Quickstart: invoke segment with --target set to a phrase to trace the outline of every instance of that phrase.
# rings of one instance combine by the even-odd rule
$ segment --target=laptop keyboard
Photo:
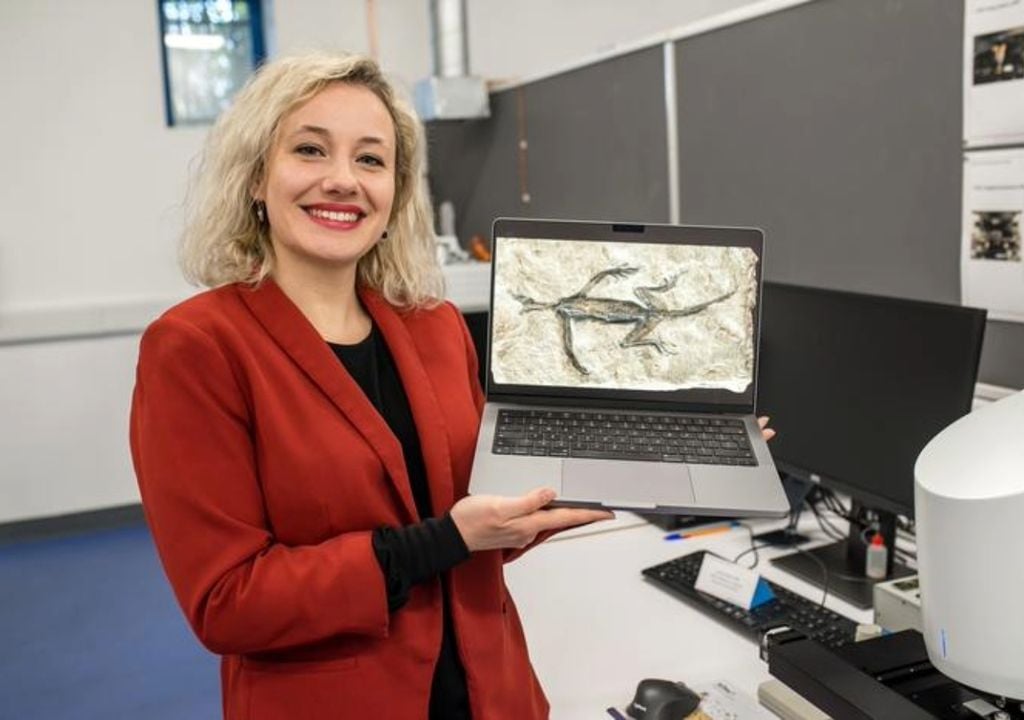
[[[625,412],[619,413],[578,411],[499,409],[492,449],[493,454],[614,459],[699,464],[757,466],[752,451],[742,419],[655,415]]]

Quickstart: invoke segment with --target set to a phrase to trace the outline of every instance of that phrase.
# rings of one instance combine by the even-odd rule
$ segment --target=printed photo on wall
[[[966,305],[987,308],[991,319],[1024,322],[1024,263],[1021,259],[1021,226],[1024,213],[1024,150],[992,150],[968,153],[965,158],[964,173],[964,200],[961,263],[962,302]]]
[[[973,80],[974,85],[996,82],[1018,80],[1024,78],[1024,26],[1008,30],[974,37]]]
[[[972,260],[1021,261],[1020,211],[974,211],[971,239],[970,256]]]
[[[968,147],[978,147],[1024,143],[1024,2],[1001,0],[967,0],[965,8],[964,71],[964,138]]]

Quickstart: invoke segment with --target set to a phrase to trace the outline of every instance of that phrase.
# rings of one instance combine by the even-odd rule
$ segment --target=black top
[[[439,518],[434,517],[419,439],[405,391],[385,342],[374,325],[366,338],[355,345],[328,344],[386,422],[401,444],[417,511],[424,520],[417,524],[395,528],[384,527],[374,530],[372,538],[373,547],[385,579],[389,611],[396,612],[407,602],[410,589],[414,584],[430,580],[468,558],[470,554],[456,526],[448,513]],[[458,654],[451,617],[447,590],[442,582],[443,614],[442,644],[433,679],[429,717],[433,720],[459,720],[471,718],[464,670]]]

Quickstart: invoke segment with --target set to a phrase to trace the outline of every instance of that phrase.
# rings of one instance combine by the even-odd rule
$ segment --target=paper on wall
[[[961,257],[961,297],[964,305],[987,308],[990,319],[1024,322],[1024,265],[1021,234],[1024,223],[1024,150],[994,150],[968,153],[965,157]]]
[[[1014,144],[1024,142],[1024,0],[968,0],[965,4],[964,75],[964,139],[968,147]]]

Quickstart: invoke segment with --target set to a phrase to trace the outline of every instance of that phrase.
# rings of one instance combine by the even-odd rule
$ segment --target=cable
[[[794,544],[790,547],[798,553],[807,557],[820,567],[822,574],[822,597],[819,604],[821,608],[825,608],[832,578],[858,583],[871,582],[869,578],[832,571],[831,573],[825,562],[815,554]],[[831,539],[845,542],[846,536],[826,519],[815,502],[809,498],[805,498],[799,509],[791,511],[790,522],[787,527],[794,530],[804,503],[807,505],[815,516],[822,531]],[[855,522],[850,513],[832,492],[820,488],[821,492],[819,500],[826,508],[830,512],[849,522]],[[753,563],[747,568],[753,570],[758,566],[760,561],[759,550],[765,547],[771,547],[772,543],[756,543],[753,529],[745,523],[739,523],[747,531],[750,538],[750,547],[738,554],[731,562],[738,564],[745,555],[753,553],[754,557]],[[866,544],[865,533],[878,527],[866,526],[860,534],[861,541]]]
[[[738,564],[739,560],[750,553],[754,553],[754,561],[747,569],[754,570],[759,565],[759,549],[766,547],[772,546],[772,543],[756,543],[753,528],[741,522],[741,526],[748,531],[750,538],[750,547],[737,555],[732,562]],[[828,596],[829,580],[829,572],[827,567],[821,559],[794,544],[793,548],[799,553],[806,555],[819,565],[822,570],[823,576],[823,582],[822,586],[823,592],[822,598],[819,605],[824,608]]]
[[[754,563],[746,569],[755,569],[759,563],[759,556],[758,551],[761,549],[772,546],[772,543],[763,543],[754,545],[746,550],[743,551],[733,559],[733,563],[738,563],[739,560],[750,553],[754,553]]]
[[[811,508],[813,514],[814,514],[820,529],[829,537],[834,540],[838,540],[843,537],[842,533],[826,519],[816,505],[812,505]]]
[[[837,541],[841,541],[845,540],[845,535],[822,515],[816,505],[811,505],[812,510],[822,531],[831,539]]]
[[[738,563],[741,558],[751,553],[754,553],[754,562],[747,568],[753,570],[758,566],[760,557],[758,551],[762,548],[772,546],[772,543],[756,543],[753,529],[747,524],[741,523],[741,526],[747,530],[750,537],[750,547],[740,553],[733,559],[733,563]],[[824,562],[816,556],[795,545],[791,547],[800,553],[806,555],[816,562],[822,570],[823,574],[823,594],[819,605],[824,608],[828,596],[829,578],[829,572]]]
[[[823,575],[822,592],[822,598],[820,602],[820,607],[825,609],[829,586],[829,571],[826,565],[820,558],[804,549],[797,547],[793,547],[797,552],[808,557],[817,563],[821,569]]]
[[[826,564],[816,555],[812,552],[794,545],[793,549],[799,553],[805,555],[810,558],[822,568],[823,574],[823,586],[826,597],[827,595],[830,577],[856,583],[870,582],[869,578],[833,571],[829,572]],[[833,541],[843,542],[847,541],[847,536],[832,524],[817,506],[816,502],[807,499],[806,503],[814,515],[822,532]],[[846,516],[839,513],[837,509],[846,512],[840,504],[837,508],[838,501],[834,496],[826,500],[826,494],[832,491],[823,491],[818,500],[830,511],[849,521]],[[821,603],[824,604],[824,597]]]
[[[850,512],[837,498],[831,491],[823,490],[820,494],[816,504],[820,504],[828,511],[843,519],[849,520],[850,516]]]
[[[820,493],[823,502],[828,509],[841,518],[850,522],[856,521],[852,514],[852,510],[845,507],[839,499],[835,492],[829,489],[822,488]]]
[[[825,563],[817,556],[800,547],[798,543],[791,546],[793,550],[810,558],[820,566],[823,575],[822,590],[822,597],[820,603],[820,608],[825,608],[828,595],[829,583],[829,572]],[[810,497],[805,497],[802,503],[794,512],[794,519],[793,526],[795,530],[796,522],[803,510],[803,506],[807,505],[819,521],[819,526],[827,536],[828,534],[821,522],[821,517],[817,509],[815,504]]]
[[[895,557],[902,560],[903,564],[908,566],[915,565],[917,560],[916,555],[904,550],[896,549],[894,552]]]
[[[740,523],[741,527],[747,530],[750,537],[750,547],[739,554],[731,561],[736,564],[743,557],[750,553],[754,553],[754,563],[747,569],[753,569],[757,567],[759,563],[759,557],[758,550],[771,545],[771,543],[764,543],[758,544],[756,543],[753,529],[748,525],[744,523]]]

